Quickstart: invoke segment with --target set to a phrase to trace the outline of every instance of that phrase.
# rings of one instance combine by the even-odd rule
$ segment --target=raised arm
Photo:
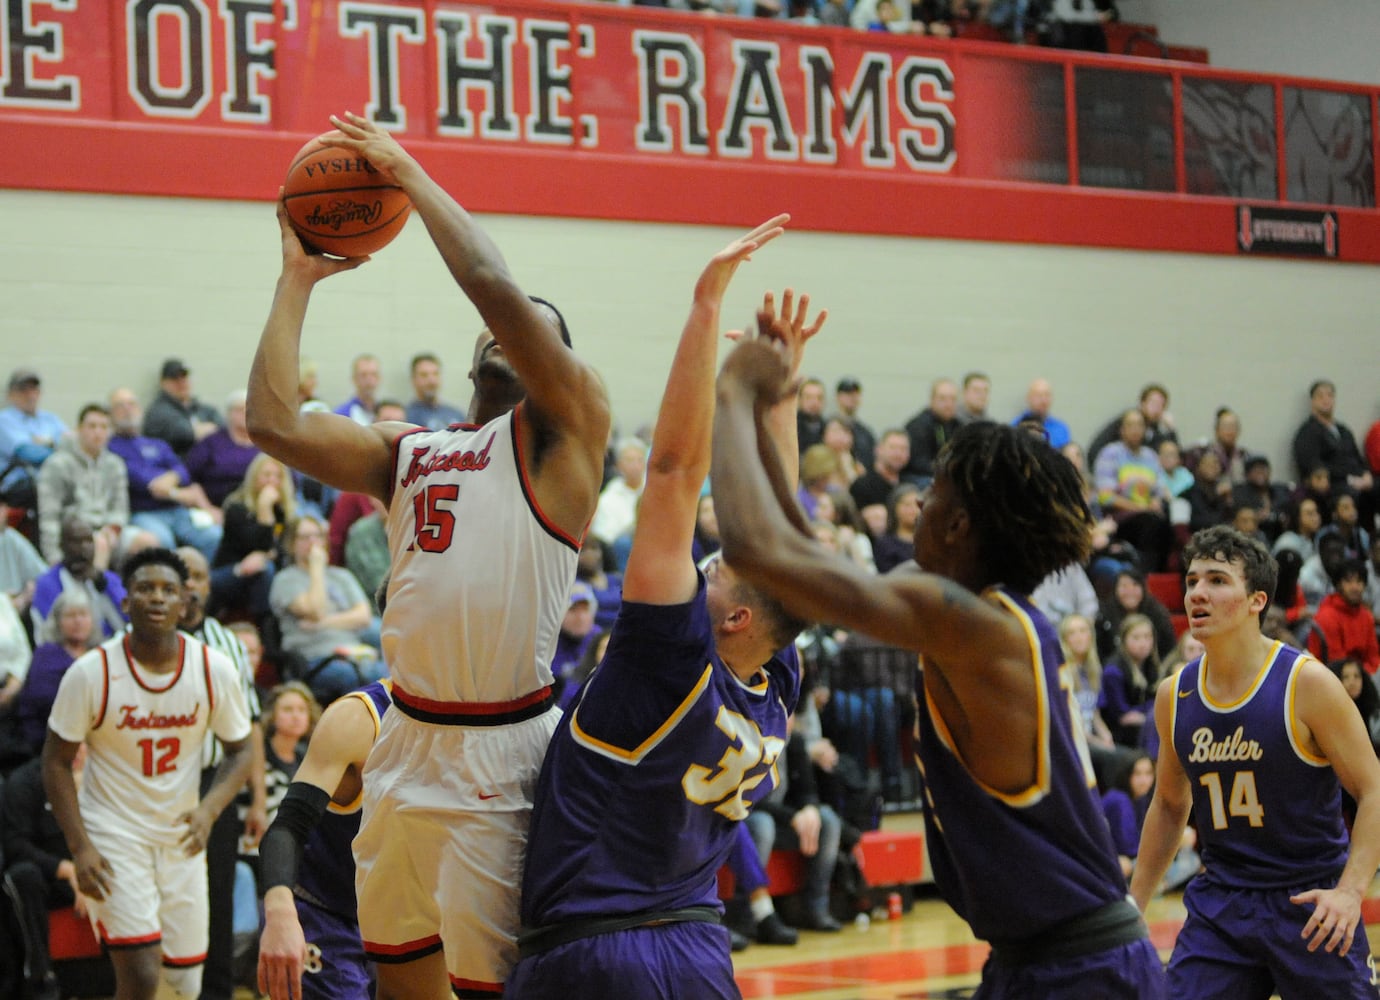
[[[690,600],[696,589],[696,571],[690,557],[698,498],[709,469],[720,311],[723,296],[739,265],[750,258],[750,253],[779,236],[790,216],[780,214],[733,241],[711,259],[696,283],[689,313],[673,361],[655,425],[643,495],[623,584],[623,598],[641,603],[675,604]]]
[[[366,119],[348,112],[331,120],[339,132],[320,137],[323,143],[349,150],[366,158],[382,174],[395,180],[407,193],[453,277],[471,301],[526,389],[524,412],[533,423],[538,437],[548,436],[565,441],[574,453],[559,471],[560,491],[552,490],[556,500],[573,491],[587,501],[591,514],[602,482],[603,456],[611,419],[606,391],[597,373],[562,342],[560,330],[545,310],[528,296],[513,278],[499,249],[469,213],[449,195],[391,135]]]
[[[369,258],[338,260],[305,252],[280,202],[277,207],[283,262],[268,319],[262,334],[249,376],[246,416],[252,443],[284,463],[338,489],[385,498],[388,490],[393,440],[407,425],[383,423],[364,428],[347,417],[331,413],[300,412],[297,395],[301,336],[309,300],[315,285],[326,277],[357,267]]]
[[[300,1000],[302,973],[306,955],[306,944],[292,894],[305,842],[334,796],[347,805],[358,792],[358,775],[378,732],[375,719],[362,697],[345,696],[328,707],[315,728],[306,755],[260,848],[263,875],[265,924],[260,943],[258,970],[259,989],[275,1000]]]

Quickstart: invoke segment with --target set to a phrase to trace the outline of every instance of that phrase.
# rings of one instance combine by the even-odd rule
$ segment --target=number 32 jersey
[[[179,668],[173,674],[154,674],[135,660],[124,632],[78,658],[64,675],[49,720],[49,728],[64,740],[87,743],[88,752],[79,795],[82,819],[89,830],[134,838],[146,844],[176,845],[185,828],[177,819],[199,802],[202,743],[208,730],[229,744],[249,737],[251,724],[237,669],[229,658],[181,632]]]
[[[1294,695],[1300,666],[1310,658],[1295,649],[1275,642],[1249,691],[1233,704],[1218,704],[1207,692],[1204,676],[1212,667],[1207,655],[1186,665],[1173,678],[1175,696],[1171,724],[1174,749],[1190,781],[1209,877],[1223,885],[1246,888],[1286,888],[1315,885],[1340,873],[1348,856],[1348,839],[1342,819],[1339,782],[1328,761],[1314,755],[1299,741],[1293,713]]]

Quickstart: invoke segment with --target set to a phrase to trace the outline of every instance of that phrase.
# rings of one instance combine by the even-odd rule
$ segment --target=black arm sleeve
[[[295,883],[305,841],[322,817],[330,801],[330,796],[326,791],[305,782],[293,782],[279,806],[275,819],[261,840],[260,851],[263,892],[280,885],[292,887]]]

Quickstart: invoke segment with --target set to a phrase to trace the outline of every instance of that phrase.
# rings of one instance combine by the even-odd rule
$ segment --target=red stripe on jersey
[[[391,507],[397,479],[398,458],[403,440],[408,437],[420,433],[424,433],[428,430],[423,427],[417,427],[400,433],[395,438],[391,447],[390,471],[387,483],[387,493],[383,500],[386,507]]]
[[[178,639],[178,666],[170,681],[161,687],[154,687],[144,681],[140,676],[132,651],[129,634],[127,632],[123,641],[123,647],[132,676],[136,683],[145,690],[156,694],[165,692],[171,689],[180,678],[185,660],[185,637],[179,632]]]
[[[208,697],[208,717],[214,713],[214,701],[215,699],[211,675],[211,668],[209,658],[209,648],[203,643],[203,666],[205,681]]]
[[[110,675],[108,655],[103,645],[99,649],[101,658],[103,674],[101,704],[99,712],[92,728],[99,728],[105,718],[108,706],[110,683]]]
[[[549,519],[538,503],[529,477],[523,454],[521,429],[523,424],[521,417],[524,411],[523,403],[519,403],[513,412],[512,421],[513,443],[515,460],[519,475],[520,485],[526,500],[534,515],[549,534],[577,551],[581,548],[581,541],[573,538]]]
[[[392,686],[392,695],[395,701],[414,709],[440,715],[496,715],[520,710],[539,703],[551,695],[551,687],[544,687],[515,700],[493,703],[477,703],[434,700],[411,694],[400,687],[395,681]]]
[[[366,940],[362,941],[365,952],[372,955],[395,956],[405,955],[441,944],[440,934],[436,934],[419,939],[394,945],[377,943]]]
[[[164,955],[162,958],[162,965],[169,967],[180,968],[184,968],[204,964],[206,960],[206,952],[199,955],[187,957],[175,957]]]

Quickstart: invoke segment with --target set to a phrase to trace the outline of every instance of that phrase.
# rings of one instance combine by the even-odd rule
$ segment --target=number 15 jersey
[[[481,426],[455,425],[445,431],[408,431],[396,440],[387,529],[392,568],[381,634],[383,652],[398,694],[433,702],[500,703],[518,699],[552,683],[550,665],[575,574],[579,543],[550,522],[535,499],[521,455],[521,435],[531,429],[519,416],[522,406]]]
[[[1213,701],[1204,683],[1212,661],[1205,655],[1182,668],[1173,678],[1174,696],[1171,727],[1173,746],[1192,787],[1193,805],[1203,843],[1207,878],[1227,886],[1256,889],[1313,886],[1339,874],[1348,857],[1348,839],[1341,814],[1339,781],[1327,760],[1310,753],[1297,736],[1294,713],[1294,695],[1300,666],[1310,658],[1300,651],[1276,642],[1265,658],[1250,689],[1231,705]]]

